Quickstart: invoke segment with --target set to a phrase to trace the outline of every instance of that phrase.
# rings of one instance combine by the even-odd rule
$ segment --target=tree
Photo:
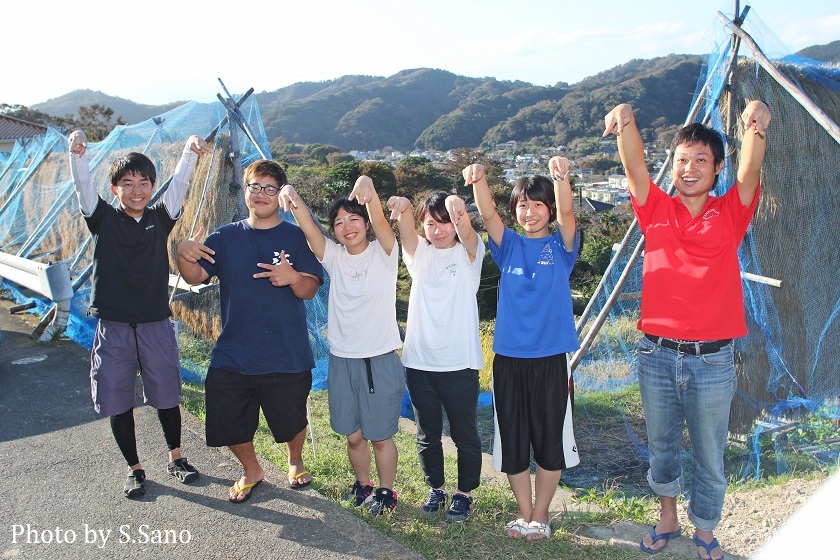
[[[326,176],[327,180],[323,187],[323,196],[331,202],[340,197],[349,195],[353,185],[360,175],[358,163],[354,160],[349,162],[345,162],[332,166],[327,169]]]
[[[373,161],[364,161],[359,166],[359,170],[360,174],[370,177],[374,184],[377,192],[382,200],[386,200],[391,196],[395,195],[397,191],[397,185],[394,170],[391,166],[386,163]]]
[[[74,120],[71,114],[64,117],[70,126],[63,126],[68,129],[79,129],[84,131],[89,140],[94,142],[103,140],[111,131],[115,126],[127,124],[122,119],[122,117],[118,117],[115,123],[111,122],[114,112],[112,109],[99,104],[94,104],[90,106],[80,106],[78,120]]]
[[[12,105],[3,103],[0,106],[0,114],[5,115],[27,121],[33,123],[44,125],[52,124],[52,116],[37,110],[31,109],[19,104]]]
[[[492,192],[506,189],[507,185],[503,175],[504,171],[501,163],[479,150],[464,148],[459,148],[454,151],[450,160],[444,164],[444,171],[453,178],[454,192],[463,198],[469,198],[473,195],[468,188],[463,185],[462,170],[469,165],[479,163],[484,167],[487,180]]]
[[[398,195],[403,196],[412,200],[422,193],[429,190],[442,190],[450,192],[453,188],[451,183],[440,169],[436,168],[426,157],[406,157],[398,164],[394,172],[396,183],[396,190]]]

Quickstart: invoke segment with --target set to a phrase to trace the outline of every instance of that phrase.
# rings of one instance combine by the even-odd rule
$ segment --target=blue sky
[[[518,0],[514,1],[404,0],[324,0],[291,2],[283,0],[239,0],[228,4],[238,7],[236,14],[222,9],[227,3],[154,0],[132,3],[130,9],[112,0],[89,0],[50,6],[48,10],[33,8],[35,2],[14,2],[0,9],[4,23],[4,59],[0,93],[0,103],[33,105],[78,89],[91,89],[143,103],[156,104],[179,100],[213,101],[220,88],[216,79],[220,76],[232,92],[272,91],[299,81],[323,81],[350,74],[387,76],[407,68],[432,67],[471,77],[489,76],[549,86],[561,81],[572,83],[635,58],[650,58],[671,53],[705,54],[726,35],[715,13],[733,14],[734,0],[712,0],[681,3],[670,0]],[[835,0],[754,0],[745,27],[771,55],[840,39],[840,4]]]

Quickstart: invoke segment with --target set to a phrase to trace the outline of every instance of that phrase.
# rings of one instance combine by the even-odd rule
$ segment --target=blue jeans
[[[723,464],[723,451],[727,440],[730,405],[736,388],[733,345],[729,344],[716,353],[696,356],[665,348],[642,336],[638,354],[638,374],[641,396],[646,420],[650,461],[647,479],[653,491],[659,496],[676,497],[682,492],[683,476],[680,458],[680,446],[684,429],[687,424],[693,452],[692,489],[688,512],[689,519],[696,528],[705,531],[713,531],[720,519],[727,484]]]

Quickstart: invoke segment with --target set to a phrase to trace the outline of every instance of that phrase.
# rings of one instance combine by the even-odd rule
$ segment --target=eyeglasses
[[[255,183],[248,183],[246,186],[249,192],[256,194],[262,190],[266,195],[271,196],[276,196],[280,189],[273,185],[262,185]]]

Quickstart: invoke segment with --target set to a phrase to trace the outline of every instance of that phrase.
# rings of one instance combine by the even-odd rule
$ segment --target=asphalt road
[[[265,460],[266,480],[245,504],[231,504],[227,499],[227,489],[241,472],[229,451],[205,447],[202,422],[184,411],[182,451],[202,474],[199,482],[184,486],[166,473],[165,442],[154,410],[140,404],[135,410],[139,454],[147,474],[146,495],[142,500],[128,500],[122,496],[122,483],[128,471],[110,433],[108,419],[97,417],[92,408],[89,389],[89,351],[67,341],[37,343],[28,338],[33,326],[7,311],[11,303],[3,300],[0,315],[3,337],[0,347],[0,545],[0,558],[67,559],[104,558],[136,559],[169,558],[215,559],[220,558],[405,559],[421,557],[309,488],[298,492],[284,488],[287,474]]]

